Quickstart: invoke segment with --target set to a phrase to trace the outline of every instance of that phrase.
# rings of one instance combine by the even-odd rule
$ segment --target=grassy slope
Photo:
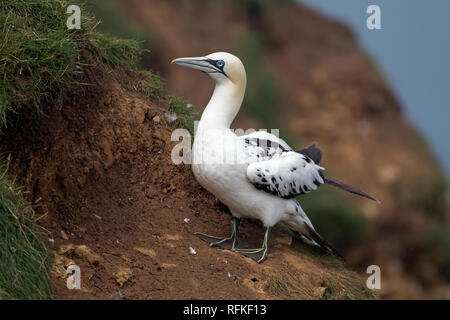
[[[46,299],[51,298],[51,292],[48,272],[52,262],[52,257],[50,252],[42,241],[43,237],[43,231],[36,226],[37,217],[35,217],[32,206],[24,199],[22,189],[17,186],[10,181],[7,176],[7,169],[4,165],[0,165],[0,299]]]
[[[65,90],[73,90],[84,86],[82,81],[85,70],[99,64],[109,67],[115,67],[123,65],[134,66],[141,51],[137,42],[133,40],[120,40],[101,34],[95,30],[97,23],[94,17],[88,13],[83,4],[76,1],[52,0],[26,1],[7,0],[0,3],[0,77],[0,131],[4,132],[8,126],[17,125],[21,116],[26,113],[38,115],[45,111],[47,106],[58,104]],[[44,242],[43,232],[37,225],[32,206],[26,201],[22,191],[8,179],[6,165],[0,163],[0,299],[51,299],[49,275],[52,257]],[[69,30],[66,26],[66,20],[69,15],[65,12],[70,3],[80,5],[82,14],[81,30]]]
[[[0,5],[0,25],[2,29],[0,36],[0,125],[2,129],[16,119],[16,116],[30,108],[40,110],[43,104],[60,97],[64,89],[72,88],[78,85],[87,63],[101,63],[111,66],[133,63],[140,52],[138,44],[131,40],[117,40],[103,35],[95,30],[97,24],[95,19],[81,6],[81,30],[69,30],[66,26],[66,19],[70,16],[66,12],[66,8],[77,1],[51,0],[29,1],[5,0]]]

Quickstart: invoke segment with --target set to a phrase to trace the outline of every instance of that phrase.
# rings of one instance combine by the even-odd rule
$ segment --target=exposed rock
[[[131,269],[129,268],[124,267],[120,267],[118,271],[114,274],[116,281],[120,287],[121,287],[132,277],[133,273]]]

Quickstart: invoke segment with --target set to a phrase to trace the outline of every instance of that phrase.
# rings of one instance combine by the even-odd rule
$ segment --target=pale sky
[[[408,118],[430,143],[432,150],[446,172],[448,180],[450,180],[450,59],[450,0],[371,0],[298,0],[298,2],[317,9],[325,15],[341,21],[350,26],[360,43],[381,69],[402,106]],[[367,7],[372,4],[380,6],[381,12],[381,30],[370,30],[366,27]]]

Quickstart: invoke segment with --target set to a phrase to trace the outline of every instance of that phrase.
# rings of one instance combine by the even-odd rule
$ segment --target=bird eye
[[[215,63],[218,68],[223,68],[225,64],[226,63],[222,60],[217,60]]]

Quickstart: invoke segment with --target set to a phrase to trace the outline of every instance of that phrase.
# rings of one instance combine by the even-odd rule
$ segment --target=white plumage
[[[215,90],[203,113],[195,135],[193,147],[193,172],[199,183],[227,206],[234,217],[232,235],[226,238],[216,237],[200,234],[199,237],[211,244],[238,251],[261,263],[266,258],[271,227],[281,221],[285,222],[293,231],[330,251],[335,252],[316,231],[295,197],[315,190],[325,182],[320,171],[325,169],[314,162],[308,155],[295,152],[281,139],[265,131],[258,131],[248,135],[238,136],[229,128],[239,110],[244,96],[246,84],[246,76],[244,67],[238,58],[228,53],[220,52],[203,57],[174,59],[173,63],[200,70],[210,75],[216,82]],[[265,225],[266,231],[262,248],[248,249],[238,245],[237,232],[240,217],[258,219]]]
[[[318,186],[325,183],[319,173],[320,170],[324,170],[324,168],[317,165],[309,158],[294,151],[289,151],[279,154],[275,154],[269,159],[258,162],[251,163],[247,168],[247,177],[257,188],[267,191],[277,196],[288,199],[293,198],[301,194],[305,194],[317,189]]]

